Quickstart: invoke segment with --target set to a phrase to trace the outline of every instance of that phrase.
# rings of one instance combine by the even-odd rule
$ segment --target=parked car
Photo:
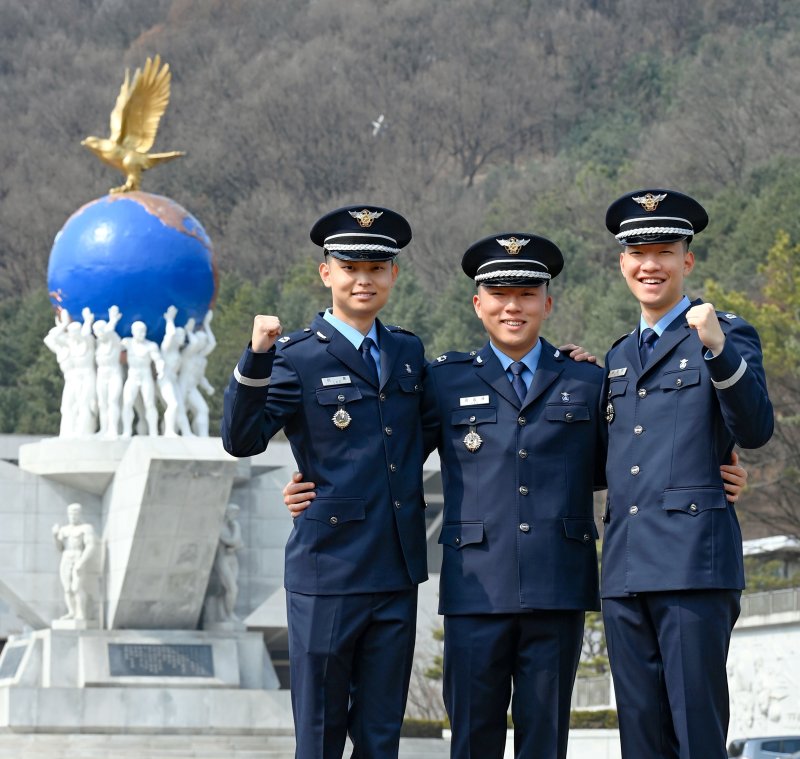
[[[732,740],[728,746],[728,758],[757,759],[800,759],[800,736],[776,736],[749,738]]]

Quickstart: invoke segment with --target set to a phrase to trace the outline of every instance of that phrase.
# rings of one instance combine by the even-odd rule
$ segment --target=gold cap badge
[[[642,196],[633,196],[632,200],[641,205],[645,211],[651,212],[656,210],[659,203],[667,197],[666,193],[655,195],[649,192]]]
[[[350,215],[357,221],[362,228],[369,228],[377,218],[381,216],[384,212],[370,211],[367,208],[360,211],[349,211]]]
[[[531,239],[519,239],[513,236],[507,239],[497,239],[498,244],[505,248],[509,255],[518,255],[523,247],[529,243]]]

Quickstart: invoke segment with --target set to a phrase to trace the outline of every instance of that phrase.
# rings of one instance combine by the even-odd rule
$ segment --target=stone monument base
[[[260,634],[243,632],[115,630],[44,630],[10,638],[0,657],[0,731],[25,732],[84,732],[230,734],[289,734],[293,732],[289,692],[277,690],[278,681]]]

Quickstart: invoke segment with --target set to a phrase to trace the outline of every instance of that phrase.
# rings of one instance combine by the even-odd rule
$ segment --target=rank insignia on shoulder
[[[406,371],[408,374],[412,374],[413,372],[412,368],[411,368],[410,364],[406,363],[405,366]]]
[[[613,369],[609,372],[608,377],[609,379],[617,377],[625,376],[627,372],[627,367]]]
[[[736,314],[732,313],[727,313],[726,312],[725,317],[729,319],[734,319],[738,318]]]
[[[447,356],[443,354],[443,355],[438,356],[435,360],[440,363],[445,361],[447,360]]]
[[[322,339],[327,341],[329,339],[328,336],[319,331],[317,331],[316,334],[318,337]]]
[[[560,350],[558,349],[556,349],[553,355],[554,358],[558,358],[560,355]]]
[[[615,415],[615,410],[612,402],[609,401],[606,407],[606,413],[605,415],[607,423],[610,424],[613,422]]]
[[[478,364],[482,364],[483,362],[483,360],[481,356],[477,356],[476,361]]]
[[[284,336],[278,339],[279,344],[280,343],[285,343],[291,340],[291,337],[289,336]]]
[[[679,364],[679,368],[681,369],[685,369],[688,364],[688,360],[686,358],[682,358]]]
[[[567,403],[570,401],[570,393],[562,390],[561,394],[561,398],[562,402]]]

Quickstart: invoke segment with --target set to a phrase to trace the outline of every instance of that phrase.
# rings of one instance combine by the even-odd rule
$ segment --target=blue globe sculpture
[[[171,304],[177,307],[176,325],[182,326],[190,316],[201,322],[213,300],[216,280],[211,241],[199,221],[177,203],[166,197],[138,191],[105,196],[86,204],[70,217],[56,236],[50,255],[48,271],[48,287],[52,304],[66,309],[74,319],[80,319],[82,309],[88,307],[98,319],[108,319],[108,308],[117,304],[123,316],[116,329],[122,337],[130,334],[130,325],[139,319],[147,325],[149,339],[160,342],[163,337],[165,324],[163,314]]]

